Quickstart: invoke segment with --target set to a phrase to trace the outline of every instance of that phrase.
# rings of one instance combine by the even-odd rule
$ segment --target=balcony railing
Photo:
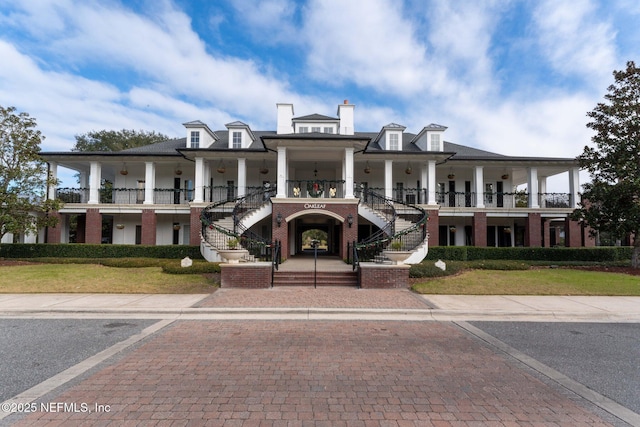
[[[287,198],[344,198],[345,182],[328,180],[292,180],[287,182]],[[145,189],[100,188],[99,193],[99,203],[108,204],[143,204],[145,196]],[[529,204],[529,194],[522,192],[514,193],[482,193],[482,198],[485,208],[526,208]],[[172,189],[154,189],[154,204],[169,205],[186,205],[194,199],[195,189]],[[440,206],[460,208],[477,206],[477,194],[473,192],[436,192],[436,201]],[[210,203],[235,200],[238,196],[238,187],[234,186],[203,187],[203,201]],[[540,193],[537,195],[539,208],[571,208],[573,204],[571,194],[567,193]],[[416,188],[399,189],[392,189],[393,201],[409,204],[427,204],[427,190]],[[58,188],[55,197],[65,203],[89,203],[89,188]],[[384,195],[384,188],[372,188],[364,189],[357,186],[353,189],[356,198],[366,198],[371,190]],[[264,187],[246,187],[247,195]]]
[[[99,203],[106,204],[142,204],[145,199],[145,189],[102,188],[98,190]],[[184,205],[193,200],[194,190],[186,189],[154,189],[154,204],[165,204]],[[90,199],[90,190],[87,188],[60,188],[56,190],[56,198],[65,203],[88,203]]]

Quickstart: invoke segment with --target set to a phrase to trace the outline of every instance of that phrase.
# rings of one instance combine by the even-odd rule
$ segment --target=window
[[[489,205],[493,204],[493,197],[494,193],[493,184],[491,183],[486,183],[485,186],[485,204]]]
[[[238,148],[242,148],[242,133],[238,131],[234,131],[232,135],[232,148],[236,149]]]
[[[324,133],[329,134],[333,134],[333,128],[331,127],[324,127]]]
[[[430,147],[430,151],[440,151],[440,135],[438,134],[432,134],[431,136]]]
[[[320,133],[321,128],[319,127],[313,127],[312,126],[311,131],[314,132]]]
[[[388,149],[391,150],[399,150],[399,141],[398,134],[394,134],[396,133],[392,134],[389,134],[389,144]]]
[[[437,203],[440,204],[444,204],[445,200],[445,183],[438,183],[437,186]]]
[[[299,133],[307,133],[309,132],[309,128],[305,126],[299,128]]]
[[[199,148],[199,147],[200,137],[199,139],[200,132],[198,131],[192,131],[190,137],[190,144],[191,148]]]

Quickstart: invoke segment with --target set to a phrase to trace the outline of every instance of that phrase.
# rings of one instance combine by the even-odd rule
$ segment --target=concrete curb
[[[258,319],[291,320],[389,320],[412,321],[517,321],[564,322],[640,323],[640,312],[598,312],[594,313],[553,311],[468,310],[426,309],[380,309],[358,308],[286,308],[234,308],[230,307],[202,308],[94,308],[65,308],[0,310],[0,317],[41,318],[55,317],[102,318],[118,318],[185,319],[247,320]]]

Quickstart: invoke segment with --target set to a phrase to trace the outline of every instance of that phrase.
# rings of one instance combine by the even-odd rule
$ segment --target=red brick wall
[[[409,288],[409,265],[388,265],[366,264],[360,264],[360,272],[361,288],[376,288],[380,289],[393,288]]]
[[[288,225],[285,220],[288,216],[299,212],[309,210],[304,208],[304,204],[309,202],[299,202],[295,203],[274,203],[272,217],[272,239],[282,241],[282,250],[283,258],[288,258],[290,251],[288,237]],[[357,203],[335,203],[325,203],[325,208],[321,211],[329,211],[339,215],[345,219],[342,229],[341,245],[339,257],[346,258],[347,251],[347,244],[357,239],[358,220]],[[353,225],[349,228],[346,219],[350,213],[353,218]],[[282,217],[282,222],[279,228],[277,224],[277,216],[279,212]],[[314,202],[322,204],[322,201]]]
[[[56,226],[47,228],[46,243],[61,243],[61,233],[63,217],[60,213],[56,211],[57,212],[49,212],[49,216],[58,218],[58,222]]]
[[[542,247],[542,225],[541,214],[537,213],[529,213],[528,217],[526,221],[525,242],[525,246],[530,247]]]
[[[232,287],[237,288],[268,288],[271,284],[271,264],[221,264],[221,287],[226,288]]]
[[[91,208],[86,210],[85,237],[85,243],[92,244],[100,244],[102,237],[102,216],[97,208]]]
[[[565,223],[565,246],[570,247],[578,247],[582,246],[582,228],[580,223],[576,221],[572,221],[566,218]]]
[[[142,216],[141,245],[156,245],[156,231],[157,221],[155,211],[151,209],[144,209],[142,212]]]
[[[473,218],[472,222],[473,236],[473,245],[477,247],[487,247],[487,216],[485,212],[475,212]]]
[[[439,239],[439,210],[427,210],[429,215],[427,224],[427,228],[429,235],[429,246],[437,246]]]
[[[200,235],[202,224],[201,226],[200,215],[203,209],[196,207],[192,207],[190,210],[190,246],[200,246]]]

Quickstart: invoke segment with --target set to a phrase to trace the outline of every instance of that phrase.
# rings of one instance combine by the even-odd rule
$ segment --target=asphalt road
[[[73,319],[0,319],[0,402],[5,401],[99,352],[137,333],[154,322],[153,320]]]
[[[615,324],[593,323],[548,323],[526,322],[472,322],[473,325],[519,351],[560,372],[572,379],[611,399],[635,412],[640,414],[640,325],[632,323]]]

